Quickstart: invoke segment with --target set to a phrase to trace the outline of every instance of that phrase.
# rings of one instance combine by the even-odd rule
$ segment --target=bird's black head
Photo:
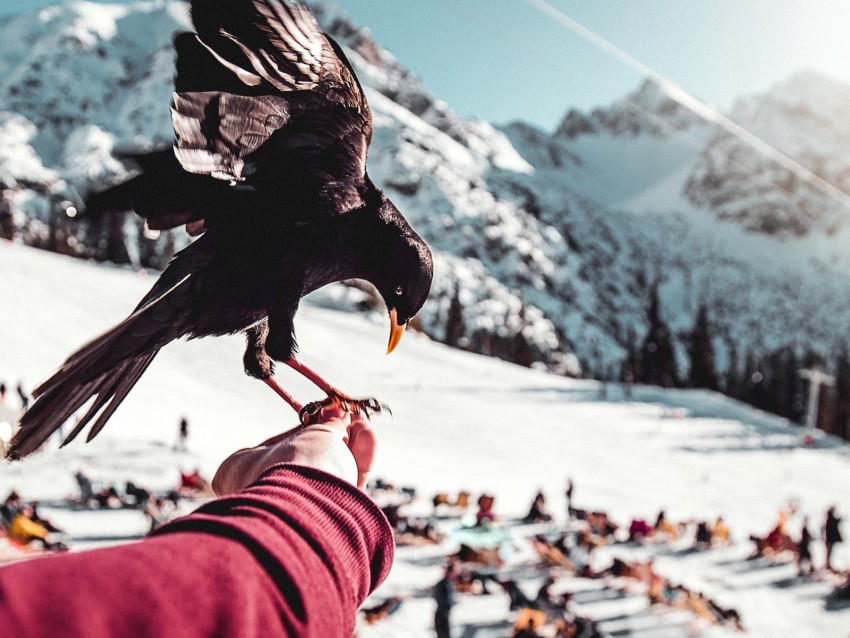
[[[368,206],[370,220],[368,234],[362,243],[366,270],[363,276],[375,286],[386,304],[390,317],[391,329],[388,347],[388,354],[397,346],[408,323],[424,305],[430,290],[433,274],[433,264],[430,250],[422,239],[410,226],[392,202],[381,192],[376,190],[374,206]]]

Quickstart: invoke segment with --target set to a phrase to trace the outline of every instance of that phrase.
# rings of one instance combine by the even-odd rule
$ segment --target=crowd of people
[[[723,606],[700,592],[695,592],[660,575],[654,570],[652,561],[629,561],[615,557],[607,567],[600,569],[592,558],[594,550],[604,545],[619,543],[664,543],[682,538],[691,531],[695,548],[704,549],[718,543],[729,544],[731,533],[721,517],[711,527],[703,521],[673,523],[668,520],[664,511],[660,511],[653,526],[642,519],[633,519],[629,525],[625,539],[606,512],[588,511],[569,507],[570,525],[552,537],[539,533],[529,538],[543,568],[558,569],[576,577],[605,580],[607,588],[631,592],[635,590],[646,594],[650,607],[658,605],[687,611],[708,624],[726,624],[736,629],[743,629],[738,611]],[[570,633],[559,633],[562,626],[572,633],[574,627],[556,614],[554,621],[557,635],[577,635]],[[551,575],[546,582],[550,586],[555,583]],[[533,503],[539,503],[539,493]],[[552,618],[546,617],[547,622],[553,622]]]
[[[81,502],[88,505],[94,504],[101,507],[123,508],[128,507],[148,511],[153,507],[161,508],[163,502],[175,504],[181,499],[196,499],[211,498],[213,493],[210,483],[206,478],[202,476],[199,468],[189,471],[179,470],[179,478],[177,483],[173,488],[166,490],[159,494],[152,490],[138,486],[129,480],[124,489],[120,490],[115,486],[110,484],[100,485],[96,494],[92,489],[92,482],[79,471],[75,474],[81,493]]]
[[[791,555],[795,557],[798,567],[798,574],[803,577],[813,576],[819,571],[814,565],[812,557],[812,545],[816,540],[810,528],[810,521],[808,517],[803,517],[799,535],[795,540],[787,530],[788,517],[795,515],[794,508],[789,509],[780,510],[776,524],[765,536],[751,535],[750,539],[754,544],[754,550],[750,557],[752,559],[785,555]],[[822,569],[828,572],[836,572],[832,559],[834,547],[843,541],[840,529],[841,518],[837,516],[835,505],[826,510],[820,536],[824,544],[825,558]]]
[[[447,556],[443,575],[431,591],[436,604],[434,622],[438,637],[452,635],[451,610],[464,596],[504,593],[514,638],[530,638],[543,633],[560,638],[600,636],[596,622],[575,612],[572,592],[558,586],[560,575],[604,581],[605,587],[645,595],[650,607],[664,607],[686,611],[699,621],[743,629],[740,613],[701,592],[658,574],[651,561],[630,561],[617,556],[602,568],[594,556],[600,547],[626,543],[635,544],[687,543],[698,551],[734,542],[725,519],[671,521],[663,509],[652,519],[633,518],[625,527],[617,524],[607,512],[573,507],[574,484],[570,479],[566,490],[568,523],[556,523],[542,489],[536,490],[526,516],[505,522],[495,511],[496,496],[485,491],[476,498],[468,491],[435,494],[431,516],[407,516],[403,509],[418,498],[415,488],[399,488],[378,479],[369,484],[369,494],[378,501],[393,530],[397,545],[436,544],[445,541],[447,526],[438,524],[441,519],[464,520],[464,524],[484,531],[502,526],[522,535],[536,557],[530,563],[541,582],[534,597],[523,590],[534,577],[524,576],[526,583],[517,582],[498,547],[477,547],[474,542],[461,543],[459,549]],[[161,495],[129,481],[123,486],[93,482],[81,469],[74,473],[80,495],[70,500],[76,505],[91,508],[134,508],[146,513],[152,529],[170,519],[180,498],[212,497],[209,482],[196,470],[182,473],[176,487]],[[788,519],[796,514],[793,510],[781,511],[776,525],[764,537],[750,536],[755,546],[752,558],[794,557],[801,577],[810,577],[819,571],[834,572],[833,549],[842,542],[841,521],[835,507],[828,508],[820,529],[813,533],[809,518],[802,518],[797,537],[788,532]],[[38,503],[24,502],[16,491],[10,492],[0,508],[0,536],[21,547],[58,551],[68,549],[62,530],[38,514]],[[369,623],[395,614],[405,601],[402,596],[394,596],[362,611]],[[830,598],[850,601],[850,574],[845,574]],[[181,418],[174,451],[186,451],[188,420]],[[823,565],[813,562],[812,545],[822,538],[825,548]]]
[[[56,506],[74,509],[134,509],[142,512],[149,521],[151,530],[171,520],[179,511],[178,504],[181,499],[195,500],[212,498],[213,494],[209,481],[196,469],[190,472],[180,471],[179,481],[173,488],[160,493],[130,481],[120,485],[93,480],[80,469],[73,474],[79,493],[68,497]],[[68,549],[68,540],[65,532],[40,514],[38,501],[25,501],[16,490],[11,490],[0,506],[0,538],[8,556],[13,558],[18,554],[41,550],[54,551],[64,551]]]
[[[140,486],[132,481],[127,481],[123,487],[115,484],[93,481],[79,469],[73,474],[79,490],[79,495],[69,500],[72,505],[94,509],[135,509],[143,512],[149,521],[151,530],[171,519],[178,512],[178,502],[182,499],[196,499],[211,498],[213,494],[209,481],[202,476],[198,468],[190,472],[180,470],[178,483],[171,489],[158,493],[151,489]]]
[[[159,493],[130,481],[122,485],[93,480],[79,468],[73,475],[79,494],[67,498],[63,506],[74,508],[101,509],[135,509],[141,511],[149,521],[151,530],[171,520],[179,512],[178,503],[181,499],[194,500],[212,498],[213,492],[209,481],[196,468],[191,471],[180,470],[178,483],[172,488]],[[38,502],[24,502],[17,491],[11,490],[0,508],[0,536],[9,555],[13,558],[17,553],[42,550],[65,551],[67,538],[59,528],[38,515]],[[173,447],[174,452],[186,452],[188,448],[189,424],[187,417],[181,417],[178,423],[177,439]],[[29,408],[29,395],[20,381],[15,389],[21,412]],[[6,433],[0,432],[0,456],[5,455],[5,447],[13,433],[12,429]],[[8,405],[8,386],[0,379],[0,405]],[[57,434],[61,441],[62,431]]]
[[[433,509],[430,517],[408,517],[403,508],[415,499],[415,490],[400,491],[380,480],[371,486],[373,496],[386,504],[388,495],[396,494],[383,508],[395,532],[397,545],[442,542],[449,526],[464,522],[482,530],[512,528],[515,537],[527,528],[531,533],[523,538],[531,547],[535,571],[542,580],[535,596],[529,595],[511,574],[516,565],[506,565],[499,547],[474,545],[466,534],[458,549],[447,556],[444,573],[431,592],[436,604],[434,623],[437,636],[451,636],[451,610],[464,596],[500,593],[507,597],[514,638],[529,638],[543,634],[560,638],[601,635],[594,621],[575,612],[572,592],[557,587],[559,575],[604,580],[606,588],[645,596],[649,608],[680,610],[689,613],[695,623],[726,626],[734,630],[744,630],[743,620],[737,610],[696,589],[659,574],[652,561],[630,561],[620,557],[601,559],[594,557],[601,546],[674,544],[689,551],[705,551],[734,544],[732,532],[723,515],[708,519],[671,520],[663,509],[652,519],[633,518],[625,525],[618,525],[607,512],[573,507],[574,483],[570,480],[566,488],[568,524],[553,523],[557,519],[548,508],[543,490],[536,490],[526,516],[507,522],[495,513],[495,495],[485,492],[475,498],[467,491],[437,493],[432,499]],[[751,557],[780,557],[784,561],[796,560],[802,578],[816,573],[811,548],[818,538],[806,517],[801,521],[799,537],[792,539],[785,529],[789,512],[782,512],[778,526],[763,538],[752,536],[757,548]],[[834,571],[832,557],[834,546],[842,541],[839,517],[834,507],[828,509],[819,533],[825,547],[823,570]],[[394,596],[363,612],[371,623],[394,613],[403,604],[403,597]],[[835,600],[850,600],[850,574],[846,575],[830,597]]]

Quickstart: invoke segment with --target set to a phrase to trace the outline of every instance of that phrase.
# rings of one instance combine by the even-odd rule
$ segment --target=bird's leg
[[[309,417],[321,410],[322,407],[333,404],[339,405],[345,409],[358,413],[362,412],[368,414],[374,412],[379,412],[387,408],[375,398],[368,398],[358,399],[343,393],[331,385],[315,372],[300,362],[293,355],[285,360],[286,364],[320,388],[328,396],[323,402],[307,404],[304,409],[305,414],[301,415],[302,422],[308,422],[304,420],[305,416]],[[311,409],[316,410],[311,414],[306,414]]]
[[[261,380],[265,383],[299,414],[304,410],[304,406],[281,387],[273,377],[273,363],[265,349],[265,343],[268,333],[268,321],[264,320],[246,330],[247,345],[243,361],[246,374]]]
[[[267,385],[290,405],[299,415],[302,420],[301,413],[305,410],[305,406],[296,400],[278,384],[274,377],[270,376],[262,380]],[[307,413],[316,414],[318,410],[313,411],[312,407]]]
[[[296,350],[295,338],[292,329],[292,320],[298,305],[298,300],[294,302],[286,298],[282,298],[270,307],[267,321],[256,326],[255,334],[249,331],[249,343],[248,350],[259,350],[262,343],[262,354],[270,360],[282,361],[321,389],[327,396],[324,400],[309,403],[298,410],[301,424],[310,424],[323,408],[330,405],[336,405],[347,411],[368,414],[386,409],[374,398],[361,399],[353,398],[337,390],[316,373],[299,362],[292,353]],[[288,403],[292,398],[287,399],[283,390],[272,386]],[[270,373],[261,378],[269,384]],[[252,364],[258,358],[252,354]],[[257,340],[252,346],[252,338]]]

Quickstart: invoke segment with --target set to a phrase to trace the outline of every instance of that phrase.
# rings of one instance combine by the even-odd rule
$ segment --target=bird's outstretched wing
[[[324,179],[341,181],[364,178],[366,155],[371,135],[371,115],[364,93],[339,45],[323,33],[307,6],[290,0],[192,0],[191,11],[197,34],[184,33],[176,36],[177,72],[172,109],[176,155],[184,170],[229,181],[264,184],[289,172],[321,174]]]

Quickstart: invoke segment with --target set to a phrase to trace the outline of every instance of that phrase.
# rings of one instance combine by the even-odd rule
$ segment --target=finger
[[[350,413],[336,406],[328,406],[323,408],[316,416],[314,422],[300,428],[299,433],[307,431],[321,431],[332,432],[338,435],[344,439],[347,437],[347,431],[350,425]]]
[[[330,405],[322,408],[316,416],[315,422],[311,425],[298,424],[293,427],[262,442],[258,447],[267,447],[281,442],[303,433],[308,427],[312,427],[325,425],[344,433],[350,422],[350,414],[338,406]]]
[[[347,423],[350,422],[350,413],[338,405],[333,404],[322,407],[316,418],[316,423],[321,423],[334,420],[341,420]]]
[[[377,445],[377,438],[367,419],[356,419],[349,429],[348,446],[356,462],[358,473],[357,487],[361,489],[365,488],[375,457]]]

